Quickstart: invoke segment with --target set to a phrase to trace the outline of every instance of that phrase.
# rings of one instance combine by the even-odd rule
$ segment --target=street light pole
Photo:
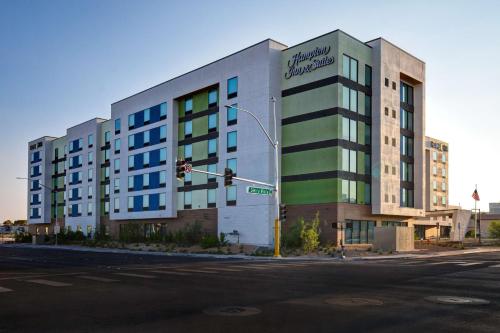
[[[229,105],[225,105],[225,108],[230,109],[230,108],[238,110],[246,113],[250,115],[256,120],[258,124],[270,143],[274,150],[275,178],[274,190],[275,190],[276,217],[274,221],[275,236],[274,243],[274,257],[280,257],[280,248],[281,226],[281,222],[279,218],[280,204],[279,171],[279,153],[278,128],[276,110],[276,99],[273,95],[270,100],[273,105],[274,135],[274,141],[264,127],[260,120],[251,112],[245,109]]]
[[[49,190],[50,192],[55,194],[54,198],[55,204],[55,223],[54,227],[55,241],[55,246],[59,245],[58,244],[58,233],[55,228],[58,226],[57,215],[57,194],[54,189],[40,182],[39,181],[39,185]],[[16,177],[16,179],[23,180],[29,180],[28,178],[24,177]]]

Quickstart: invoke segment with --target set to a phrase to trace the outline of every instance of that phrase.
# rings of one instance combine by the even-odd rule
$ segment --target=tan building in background
[[[442,141],[431,137],[426,137],[425,142],[426,188],[426,211],[432,211],[448,209],[449,198],[448,167],[449,163],[448,154],[449,147],[448,143]]]

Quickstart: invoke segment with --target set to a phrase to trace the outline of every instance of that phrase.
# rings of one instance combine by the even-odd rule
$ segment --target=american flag
[[[475,189],[472,195],[472,198],[476,201],[480,201],[480,199],[477,189]]]

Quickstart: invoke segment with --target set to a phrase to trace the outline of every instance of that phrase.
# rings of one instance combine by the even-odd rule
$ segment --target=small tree
[[[13,223],[14,226],[23,226],[27,225],[27,220],[15,220]]]
[[[494,221],[492,222],[491,222],[488,229],[489,233],[492,238],[500,239],[500,221]]]
[[[9,226],[13,225],[12,221],[10,220],[5,220],[3,223],[4,226]]]
[[[306,223],[301,231],[302,247],[305,253],[310,253],[318,249],[319,245],[319,237],[320,233],[319,228],[320,221],[319,216],[319,212],[316,212],[315,218],[310,222]]]

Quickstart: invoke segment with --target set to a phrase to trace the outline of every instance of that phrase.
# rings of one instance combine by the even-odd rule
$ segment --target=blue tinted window
[[[189,98],[185,100],[185,112],[191,112],[193,109],[193,102],[192,98]]]
[[[216,153],[217,151],[217,140],[215,139],[212,139],[208,140],[208,153],[211,154]]]
[[[160,117],[166,117],[167,113],[167,103],[164,103],[160,104]]]
[[[218,95],[218,93],[216,89],[209,91],[208,96],[208,102],[209,106],[212,106],[217,105]]]
[[[227,160],[227,168],[230,168],[233,172],[235,175],[237,172],[237,160],[236,158],[232,158]]]
[[[232,132],[227,133],[227,147],[230,148],[236,148],[237,146],[237,133],[236,131],[232,131]]]
[[[227,108],[227,120],[228,124],[231,124],[236,123],[237,119],[237,116],[238,110],[235,108],[238,107],[238,104],[233,104],[232,103],[231,108]]]
[[[115,119],[115,132],[120,131],[121,129],[121,123],[120,119]]]
[[[191,158],[192,156],[192,145],[191,144],[183,146],[185,147],[184,150],[185,148],[184,157],[187,158]]]
[[[212,114],[208,116],[208,128],[209,130],[218,128],[217,127],[217,114]]]
[[[238,85],[238,77],[234,77],[227,80],[227,89],[228,99],[232,98],[237,97]]]

